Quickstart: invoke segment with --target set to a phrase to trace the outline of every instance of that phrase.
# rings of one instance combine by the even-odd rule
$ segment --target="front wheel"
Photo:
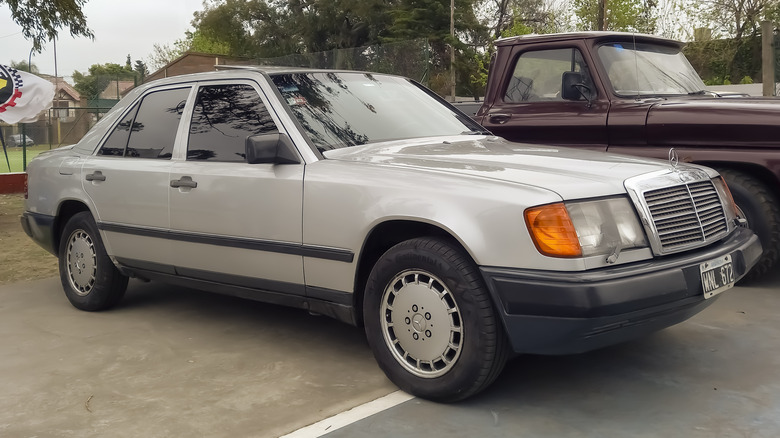
[[[754,231],[761,241],[763,252],[757,263],[748,274],[748,279],[756,279],[776,270],[780,257],[780,209],[777,198],[766,186],[756,179],[742,172],[729,169],[717,169],[726,181],[733,196],[734,200],[747,222],[747,226]]]
[[[475,394],[489,385],[500,373],[506,360],[507,350],[506,335],[474,262],[461,250],[448,242],[434,238],[418,238],[403,242],[389,249],[375,265],[368,280],[364,302],[364,322],[369,343],[380,366],[391,381],[408,393],[425,398],[440,401],[457,401]]]
[[[107,255],[94,220],[89,212],[80,212],[70,218],[63,229],[59,247],[59,267],[61,282],[67,298],[73,306],[81,310],[90,311],[104,310],[114,306],[120,301],[126,290],[128,282],[128,277],[121,274]]]

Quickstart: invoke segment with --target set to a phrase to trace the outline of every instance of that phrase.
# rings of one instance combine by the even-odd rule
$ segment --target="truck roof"
[[[647,34],[624,32],[585,31],[581,32],[560,33],[546,34],[530,34],[498,39],[493,43],[497,46],[504,46],[537,42],[559,41],[572,40],[597,40],[620,41],[637,41],[657,43],[682,47],[684,43],[674,40]]]

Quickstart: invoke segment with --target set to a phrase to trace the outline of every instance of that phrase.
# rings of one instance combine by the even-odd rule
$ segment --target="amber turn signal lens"
[[[719,176],[720,180],[722,184],[729,199],[731,207],[732,207],[735,214],[739,215],[740,210],[738,208],[731,192],[725,180],[722,176]]]
[[[543,254],[555,257],[565,257],[569,258],[582,256],[582,251],[576,231],[564,203],[557,203],[529,209],[525,211],[525,219],[531,235],[538,250]]]

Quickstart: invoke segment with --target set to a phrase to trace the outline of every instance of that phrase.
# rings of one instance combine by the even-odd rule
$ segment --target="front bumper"
[[[26,234],[42,247],[52,254],[57,255],[55,243],[54,225],[55,217],[47,215],[25,211],[20,218],[21,225]]]
[[[699,250],[660,259],[584,272],[554,272],[485,267],[479,268],[499,309],[513,349],[517,353],[550,354],[570,354],[588,351],[636,338],[684,321],[710,305],[717,297],[704,299],[699,264],[730,253],[737,281],[743,277],[757,261],[762,251],[758,238],[749,230],[740,228],[724,241]]]

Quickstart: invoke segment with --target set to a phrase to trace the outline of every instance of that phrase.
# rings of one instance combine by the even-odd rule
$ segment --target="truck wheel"
[[[389,249],[374,266],[368,280],[363,310],[367,338],[379,365],[391,381],[404,391],[423,398],[445,402],[461,400],[479,392],[495,380],[506,362],[507,348],[506,335],[474,262],[459,249],[438,238],[418,238],[405,241]]]
[[[759,236],[763,249],[763,253],[758,262],[748,275],[748,279],[756,279],[767,274],[777,265],[780,248],[780,210],[777,197],[772,194],[766,186],[757,180],[741,172],[730,169],[717,169],[726,181],[737,205],[743,212],[750,228]]]
[[[80,212],[71,217],[64,227],[59,246],[59,269],[62,286],[68,299],[75,308],[87,311],[97,311],[107,309],[117,304],[124,295],[128,282],[128,277],[121,274],[109,258],[102,243],[96,224],[89,212]]]

